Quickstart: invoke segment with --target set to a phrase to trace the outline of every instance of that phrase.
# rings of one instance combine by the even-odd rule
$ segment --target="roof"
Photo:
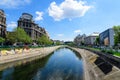
[[[90,36],[99,36],[99,33],[97,32],[93,32],[95,33],[90,34]]]

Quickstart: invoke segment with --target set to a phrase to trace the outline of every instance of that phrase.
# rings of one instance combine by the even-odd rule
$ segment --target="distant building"
[[[61,44],[64,44],[64,41],[56,40],[51,40],[55,43],[53,44],[59,44],[57,43]]]
[[[6,33],[6,17],[4,12],[1,8],[0,10],[0,37],[4,37],[5,39]]]
[[[79,33],[79,35],[75,37],[74,42],[76,45],[83,45],[84,44],[84,40],[86,36],[85,34],[81,35]]]
[[[21,17],[19,18],[18,23],[18,27],[19,27],[23,28],[28,35],[33,39],[31,40],[35,40],[43,35],[45,35],[49,37],[47,32],[46,32],[44,28],[41,27],[33,21],[33,16],[32,15],[27,13],[23,13]]]
[[[85,38],[85,45],[95,45],[96,38],[99,36],[99,33],[95,32],[94,33],[86,37]]]
[[[114,46],[114,30],[111,28],[110,28],[106,30],[99,34],[101,35],[99,35],[100,41],[100,45],[103,46]]]

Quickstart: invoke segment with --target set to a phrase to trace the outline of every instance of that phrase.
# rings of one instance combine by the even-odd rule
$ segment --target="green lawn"
[[[120,57],[120,52],[110,51],[112,50],[106,51],[108,50],[102,50],[99,48],[86,47],[79,47],[82,48],[87,48],[94,51],[104,52],[105,53],[112,54],[112,55]]]
[[[102,51],[98,48],[88,48],[95,51]]]
[[[112,55],[119,56],[120,58],[120,52],[114,52],[114,54]]]

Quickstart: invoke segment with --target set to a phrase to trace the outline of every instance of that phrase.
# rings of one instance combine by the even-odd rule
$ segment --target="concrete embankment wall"
[[[44,57],[48,55],[57,49],[61,47],[62,46],[52,46],[54,47],[50,47],[38,48],[31,49],[21,52],[23,53],[18,53],[6,55],[4,56],[0,56],[0,64],[2,64],[15,61],[29,58],[38,56],[43,57]]]
[[[111,64],[107,61],[106,61],[102,58],[96,54],[94,54],[94,53],[84,49],[75,48],[69,47],[72,49],[78,52],[82,56],[84,68],[84,79],[87,80],[120,80],[120,69],[115,66]]]

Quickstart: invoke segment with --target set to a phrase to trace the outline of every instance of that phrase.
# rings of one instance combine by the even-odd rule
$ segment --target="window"
[[[23,22],[23,26],[25,26],[25,22]]]

